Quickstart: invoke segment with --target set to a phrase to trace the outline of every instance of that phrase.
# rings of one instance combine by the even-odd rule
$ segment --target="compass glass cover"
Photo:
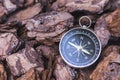
[[[60,42],[59,47],[60,53],[65,62],[71,66],[80,68],[87,67],[91,65],[99,58],[101,49],[101,45],[99,39],[97,37],[91,30],[87,29],[76,28],[74,29],[73,29],[67,32],[62,38]]]

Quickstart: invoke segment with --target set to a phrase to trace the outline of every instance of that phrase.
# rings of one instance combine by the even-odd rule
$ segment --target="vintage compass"
[[[65,62],[69,65],[73,67],[80,68],[88,67],[89,66],[96,62],[100,55],[101,51],[101,43],[98,37],[97,36],[92,30],[88,29],[88,27],[90,27],[92,22],[90,18],[88,16],[84,16],[82,17],[81,17],[79,21],[80,27],[75,28],[70,30],[64,34],[60,42],[59,47],[60,54]],[[81,24],[81,20],[85,18],[88,19],[90,23],[89,26],[86,26]]]

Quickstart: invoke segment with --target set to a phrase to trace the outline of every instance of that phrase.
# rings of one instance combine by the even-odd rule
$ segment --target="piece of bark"
[[[73,12],[74,11],[79,11],[77,10],[82,11],[88,11],[92,13],[102,13],[104,9],[104,8],[109,1],[110,0],[57,0],[54,4],[53,2],[52,9],[53,10],[62,11],[66,10],[65,11]]]
[[[33,68],[32,68],[23,75],[21,77],[15,80],[41,80],[39,76],[39,72],[38,72]]]
[[[5,8],[7,9],[8,13],[8,14],[20,8],[21,8],[34,4],[34,0],[3,0],[2,2]]]
[[[44,64],[46,65],[48,66],[44,66],[47,68],[43,71],[42,70],[41,76],[41,80],[51,80],[53,77],[53,72],[55,67],[56,61],[56,59],[52,56],[50,55],[47,62],[46,60]],[[47,63],[48,64],[46,64],[46,63]]]
[[[109,40],[111,35],[107,27],[107,24],[104,18],[105,18],[105,15],[104,15],[98,19],[95,25],[94,31],[100,40],[101,42],[102,47],[104,48],[107,44]]]
[[[84,69],[79,69],[78,76],[78,80],[91,80],[90,77],[91,74],[95,68],[95,66],[91,66],[93,67],[82,68]]]
[[[3,3],[3,4],[9,13],[10,12],[14,11],[18,8],[17,7],[13,2],[12,4],[11,0],[4,0]]]
[[[43,56],[44,56],[45,59],[48,59],[44,61],[44,62],[46,69],[43,71],[41,76],[42,80],[51,80],[53,71],[55,67],[56,63],[55,54],[56,56],[57,52],[58,48],[57,50],[55,46],[55,49],[54,46],[49,47],[51,46],[41,45],[36,48],[36,49],[38,52],[39,53]]]
[[[38,52],[39,53],[45,57],[49,59],[50,55],[53,56],[57,55],[57,50],[59,49],[55,49],[55,48],[51,46],[52,47],[44,45],[41,45],[36,48],[36,49]],[[56,48],[57,48],[57,47],[56,46]]]
[[[49,13],[44,13],[37,16],[32,19],[26,20],[28,21],[23,21],[23,25],[24,23],[26,28],[27,28],[28,32],[27,31],[27,36],[31,38],[36,38],[37,41],[45,41],[43,40],[50,42],[48,41],[55,42],[51,40],[53,39],[53,38],[61,34],[65,31],[69,29],[68,28],[72,27],[73,23],[73,16],[66,12],[51,12]]]
[[[29,40],[31,41],[26,41],[25,43],[30,46],[33,47],[37,46],[38,45],[40,44],[35,40]]]
[[[36,0],[11,0],[12,4],[13,3],[18,7],[24,7],[34,4],[34,1]]]
[[[45,11],[51,11],[51,6],[53,3],[54,2],[57,0],[39,0],[42,5],[43,6]],[[37,1],[38,0],[36,0],[36,1]]]
[[[0,24],[6,15],[7,13],[7,12],[6,8],[2,5],[2,2],[0,2]]]
[[[106,11],[112,11],[118,8],[120,8],[120,0],[109,0],[109,2],[104,9]]]
[[[119,53],[120,49],[120,46],[112,46],[112,48],[115,48],[111,50],[111,48],[105,49],[108,51],[105,51],[105,54],[110,54],[108,56],[104,58],[104,60],[99,63],[96,68],[93,72],[90,77],[92,80],[120,80],[120,51]]]
[[[44,68],[42,63],[41,56],[31,47],[27,45],[26,48],[21,50],[16,53],[11,55],[6,58],[7,62],[12,74],[15,76],[18,76],[26,72],[31,68],[35,67],[39,67],[39,71],[40,69],[42,71]]]
[[[34,0],[1,0],[0,3],[0,23],[2,23],[6,22],[9,14],[14,12],[22,8],[25,8],[35,3]],[[31,12],[32,12],[32,11],[31,10]],[[28,13],[29,13],[29,12],[28,11]]]
[[[101,55],[102,56],[101,59],[102,60],[106,57],[110,55],[111,52],[115,52],[118,53],[120,48],[119,46],[108,46],[110,47],[106,47],[108,48],[104,50],[103,51]]]
[[[55,44],[54,42],[59,42],[62,37],[66,32],[66,29],[65,31],[58,35],[54,37],[44,40],[39,40],[39,42],[49,46],[51,46]]]
[[[0,18],[7,13],[7,11],[3,5],[2,4],[1,2],[0,5]]]
[[[15,80],[14,76],[10,73],[8,73],[9,75],[7,79],[10,80]],[[7,70],[7,72],[8,72],[8,71]]]
[[[25,9],[18,12],[10,17],[9,16],[8,22],[12,22],[17,21],[19,22],[23,20],[29,19],[40,13],[42,9],[42,7],[40,3],[38,3],[34,5]]]
[[[70,14],[66,12],[56,12],[52,11],[54,12],[49,12],[48,14],[48,12],[41,14],[38,15],[32,19],[28,20],[24,23],[24,22],[22,23],[26,24],[26,28],[30,31],[46,32],[52,32],[56,30],[59,30],[61,28],[71,27],[73,23],[73,16]]]
[[[111,35],[116,37],[120,37],[120,26],[119,28],[120,22],[120,8],[111,13],[106,17],[105,18],[106,22],[108,26],[107,26],[109,30]]]
[[[54,75],[56,78],[56,80],[73,80],[75,77],[76,71],[64,63],[64,62],[60,56],[59,56],[56,58],[57,60],[56,66],[54,71]]]
[[[14,48],[15,50],[15,48],[18,44],[19,41],[16,37],[16,36],[11,33],[0,33],[0,60],[6,59],[5,58],[9,55],[10,55],[13,50]]]
[[[55,68],[56,63],[55,52],[57,49],[54,48],[53,50],[53,47],[46,46],[44,45],[40,45],[40,46],[36,48],[38,52],[42,54],[44,59],[44,63],[45,69],[46,70],[42,71],[41,76],[41,80],[52,80],[53,78],[53,72]]]
[[[7,75],[4,67],[3,64],[0,63],[0,80],[7,80]]]

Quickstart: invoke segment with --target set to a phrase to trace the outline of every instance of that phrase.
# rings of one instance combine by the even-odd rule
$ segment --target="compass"
[[[81,27],[78,27],[70,30],[64,34],[60,42],[59,47],[60,54],[65,62],[69,65],[73,67],[80,68],[88,67],[89,66],[96,62],[100,55],[101,51],[101,43],[99,39],[95,33],[91,30],[89,29],[84,25],[82,26],[80,21],[84,18],[86,18],[90,21],[90,25],[87,27],[90,27],[91,23],[91,21],[89,17],[85,16],[84,16],[80,18],[79,22]]]

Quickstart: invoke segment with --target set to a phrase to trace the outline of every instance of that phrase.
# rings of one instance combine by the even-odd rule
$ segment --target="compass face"
[[[87,67],[91,65],[99,58],[101,50],[101,45],[99,39],[97,37],[91,30],[87,29],[76,28],[74,29],[73,29],[67,32],[62,38],[60,42],[59,47],[60,53],[65,62],[69,65],[73,67],[80,68],[82,68]]]

